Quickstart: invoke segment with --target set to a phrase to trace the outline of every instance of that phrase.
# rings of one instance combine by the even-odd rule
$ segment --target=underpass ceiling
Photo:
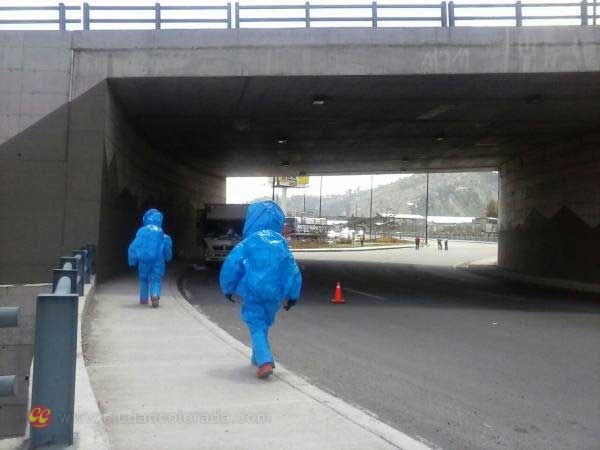
[[[261,175],[309,173],[352,173],[436,170],[442,171],[493,168],[527,148],[581,137],[595,132],[600,122],[600,73],[570,74],[435,76],[166,78],[131,78],[110,80],[111,89],[132,121],[155,147],[192,166],[206,168],[230,175]]]

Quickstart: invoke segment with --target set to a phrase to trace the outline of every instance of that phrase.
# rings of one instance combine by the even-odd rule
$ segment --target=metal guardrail
[[[526,25],[526,21],[544,22],[575,21],[582,25],[597,25],[599,0],[583,0],[579,2],[539,3],[517,1],[512,3],[479,3],[475,4],[455,2],[399,4],[378,4],[377,0],[370,3],[341,5],[329,4],[312,4],[308,1],[303,4],[248,5],[239,3],[208,6],[164,6],[159,3],[152,5],[96,6],[85,3],[81,6],[65,6],[62,2],[57,6],[33,7],[8,6],[0,7],[0,25],[56,24],[60,30],[67,30],[67,24],[82,24],[83,30],[91,30],[94,24],[152,24],[154,29],[161,29],[165,25],[220,25],[224,28],[242,28],[246,25],[273,24],[301,24],[307,28],[320,25],[337,26],[350,23],[359,24],[374,28],[387,25],[396,26],[419,23],[444,27],[454,27],[479,21],[501,23],[511,22],[518,27]],[[57,11],[57,19],[2,19],[2,12]],[[99,13],[133,12],[152,13],[146,17],[106,17]],[[164,12],[194,12],[209,13],[201,17],[163,17]],[[82,11],[81,18],[67,18],[67,11]],[[568,12],[556,14],[557,8],[561,11],[566,8]]]
[[[81,249],[73,252],[71,257],[60,257],[58,268],[53,270],[53,293],[37,295],[35,329],[34,362],[31,406],[46,405],[56,419],[46,428],[31,428],[31,440],[33,448],[49,445],[71,445],[73,441],[74,414],[78,317],[78,299],[84,292],[84,284],[89,283],[94,272],[95,246],[87,245]]]
[[[20,307],[0,307],[0,328],[17,327],[20,310]],[[16,377],[15,375],[5,375],[0,377],[0,397],[9,397],[15,395]]]

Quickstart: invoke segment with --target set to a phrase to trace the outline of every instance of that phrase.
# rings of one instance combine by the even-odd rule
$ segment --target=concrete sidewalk
[[[294,253],[299,253],[322,252],[341,252],[364,251],[389,250],[405,248],[412,248],[415,246],[411,244],[403,244],[399,245],[390,245],[372,246],[358,247],[336,248],[322,248],[300,249],[290,249]]]
[[[371,415],[324,392],[278,365],[277,376],[265,381],[254,378],[255,369],[249,364],[249,349],[207,319],[181,297],[173,280],[167,280],[160,306],[157,310],[137,304],[137,280],[132,276],[114,280],[98,287],[84,334],[88,369],[113,449],[141,448],[148,449],[387,449],[395,448],[426,449],[425,445],[378,421]]]

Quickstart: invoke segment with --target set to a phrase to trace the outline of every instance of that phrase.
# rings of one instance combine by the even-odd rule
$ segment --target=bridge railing
[[[165,6],[158,3],[146,6],[94,6],[84,2],[83,7],[83,30],[91,30],[92,24],[153,24],[155,29],[161,29],[163,24],[219,24],[224,25],[228,28],[232,27],[231,9],[231,4],[210,6]],[[104,18],[94,17],[93,12],[116,12],[119,11],[140,11],[151,12],[153,17],[149,18],[122,17],[120,18]],[[205,13],[208,12],[216,12],[219,17],[209,17],[205,15],[204,17],[184,18],[163,18],[163,12],[191,12],[193,11]]]
[[[81,6],[67,6],[63,3],[59,3],[58,6],[0,6],[0,25],[41,25],[45,24],[54,25],[58,25],[58,29],[63,31],[67,29],[67,24],[77,24],[82,22],[79,18],[71,18],[67,17],[67,11],[81,11]],[[15,18],[13,13],[22,13],[29,12],[35,13],[48,12],[54,13],[55,18],[25,18]],[[2,17],[7,15],[12,17]]]
[[[447,27],[447,2],[443,1],[439,4],[379,4],[374,0],[372,3],[361,5],[357,4],[347,5],[319,4],[306,3],[294,5],[241,5],[236,1],[235,6],[236,28],[242,28],[244,23],[303,23],[306,28],[322,23],[338,24],[338,25],[350,22],[376,28],[384,23],[428,22]],[[265,12],[261,16],[247,15],[248,12]],[[297,13],[292,15],[272,14],[276,11],[286,13]]]
[[[596,25],[599,17],[598,4],[600,0],[529,2],[525,1],[489,3],[467,3],[463,0],[434,3],[391,4],[374,1],[361,4],[326,4],[306,2],[300,3],[261,5],[236,2],[219,5],[177,6],[156,4],[112,6],[100,6],[84,3],[80,6],[65,6],[63,2],[56,6],[31,7],[15,6],[0,6],[0,25],[22,26],[29,25],[57,25],[59,30],[66,30],[68,24],[81,24],[84,30],[94,29],[94,25],[109,25],[126,29],[131,25],[146,25],[153,29],[185,27],[207,28],[288,27],[324,27],[357,26],[371,27],[432,26],[450,27],[476,25],[490,26],[559,25]],[[55,18],[39,17],[23,18],[23,13],[50,12],[57,13]],[[81,18],[73,18],[73,14],[67,15],[67,11],[81,11]]]

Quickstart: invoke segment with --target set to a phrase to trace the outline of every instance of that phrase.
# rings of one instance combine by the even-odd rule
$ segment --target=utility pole
[[[275,201],[275,188],[276,178],[274,177],[272,177],[272,201]]]
[[[321,176],[320,179],[320,184],[319,203],[319,213],[318,217],[321,218],[322,216],[322,188],[323,176]]]
[[[425,229],[425,242],[427,245],[428,241],[428,219],[429,199],[429,173],[427,173],[426,190],[426,200]]]
[[[305,186],[303,193],[303,211],[305,215],[306,213],[306,188]]]
[[[372,239],[372,216],[373,196],[373,175],[371,175],[371,179],[370,196],[370,203],[369,222],[369,238]]]

